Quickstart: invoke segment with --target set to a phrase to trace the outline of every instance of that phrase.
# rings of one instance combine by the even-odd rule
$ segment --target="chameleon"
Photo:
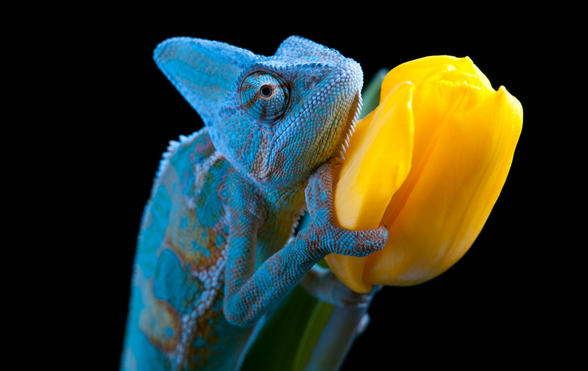
[[[361,257],[382,249],[389,235],[385,226],[370,230],[352,231],[336,226],[333,221],[332,167],[342,160],[362,105],[361,93],[363,74],[359,64],[334,50],[298,36],[292,36],[283,41],[273,56],[263,56],[221,42],[183,37],[168,39],[157,46],[154,52],[155,63],[202,118],[206,127],[188,136],[180,136],[179,141],[172,141],[163,156],[142,218],[134,263],[130,302],[120,370],[238,370],[248,349],[255,337],[264,314],[299,283],[314,297],[339,306],[362,306],[369,295],[355,293],[342,284],[331,270],[316,265],[322,258],[331,253]],[[305,211],[310,215],[308,226],[297,232],[298,221]]]

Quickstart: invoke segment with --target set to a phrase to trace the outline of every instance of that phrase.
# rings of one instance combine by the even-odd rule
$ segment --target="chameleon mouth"
[[[345,158],[346,149],[349,148],[349,143],[350,139],[355,132],[355,125],[359,116],[363,103],[362,98],[360,93],[358,92],[355,96],[347,115],[346,121],[342,132],[343,132],[339,145],[336,147],[335,152],[332,157],[344,162]]]

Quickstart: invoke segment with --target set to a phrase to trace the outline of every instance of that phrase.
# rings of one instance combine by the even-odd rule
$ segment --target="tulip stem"
[[[365,329],[369,323],[369,316],[367,311],[375,293],[378,291],[378,287],[374,287],[370,294],[368,304],[360,308],[354,307],[334,307],[328,321],[324,327],[318,340],[315,345],[303,371],[336,371],[340,369],[354,341]]]

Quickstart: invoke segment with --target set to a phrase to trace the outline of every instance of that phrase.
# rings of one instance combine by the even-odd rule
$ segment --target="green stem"
[[[370,295],[370,299],[367,305],[362,308],[356,308],[334,307],[328,321],[324,327],[318,340],[314,346],[303,371],[336,371],[340,369],[354,340],[361,334],[369,322],[369,318],[367,311],[377,289],[375,288]]]

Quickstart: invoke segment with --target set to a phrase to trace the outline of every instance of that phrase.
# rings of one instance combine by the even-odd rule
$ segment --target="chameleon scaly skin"
[[[274,56],[265,57],[222,43],[200,39],[176,38],[165,41],[156,48],[154,58],[158,66],[202,117],[206,127],[189,137],[180,136],[180,142],[171,142],[161,164],[142,221],[135,261],[130,307],[121,366],[121,370],[236,370],[251,337],[256,336],[252,326],[301,280],[313,295],[338,305],[360,305],[366,298],[347,289],[329,273],[319,272],[313,265],[329,253],[364,256],[382,248],[387,238],[386,227],[365,231],[349,231],[333,225],[331,163],[326,163],[353,129],[361,104],[362,71],[358,64],[335,51],[294,35],[283,42]],[[310,224],[293,238],[292,233],[297,219],[306,207],[310,214]]]

